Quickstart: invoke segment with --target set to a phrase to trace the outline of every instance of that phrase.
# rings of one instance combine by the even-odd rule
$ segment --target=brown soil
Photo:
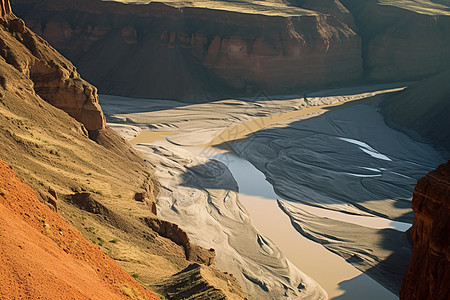
[[[131,277],[97,247],[85,239],[59,216],[38,200],[36,193],[28,186],[17,178],[14,171],[0,160],[0,298],[5,299],[27,298],[32,299],[125,299],[129,297],[133,299],[159,299],[152,292],[146,289]]]

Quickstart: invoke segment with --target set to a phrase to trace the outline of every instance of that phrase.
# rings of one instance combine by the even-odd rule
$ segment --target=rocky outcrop
[[[157,194],[158,196],[158,189],[154,182],[149,177],[148,181],[143,184],[142,188],[145,192],[139,192],[135,193],[134,198],[136,201],[143,202],[148,205],[151,211],[154,215],[157,215],[156,196]]]
[[[409,300],[448,300],[450,295],[450,248],[450,161],[445,164],[440,166],[435,170],[419,180],[414,191],[413,202],[413,209],[416,213],[413,226],[411,230],[411,234],[414,245],[413,254],[407,274],[403,279],[402,287],[400,293],[400,299]]]
[[[246,93],[251,96],[261,89],[269,93],[290,93],[303,89],[355,83],[364,79],[372,82],[387,81],[416,80],[438,73],[450,66],[450,59],[447,54],[450,50],[450,9],[447,2],[423,2],[416,4],[407,1],[309,0],[282,1],[292,12],[287,15],[280,12],[268,15],[261,11],[257,14],[242,10],[229,11],[178,3],[179,8],[153,1],[146,5],[124,4],[116,2],[100,1],[14,0],[14,7],[33,29],[75,62],[88,80],[96,84],[103,93],[140,97],[177,99],[195,102]],[[254,5],[253,1],[248,1],[247,5]]]
[[[360,39],[352,29],[352,18],[341,4],[334,9],[339,16],[310,10],[289,16],[283,15],[267,15],[191,7],[178,8],[155,2],[145,5],[122,4],[97,0],[80,2],[71,0],[57,1],[15,0],[15,9],[31,28],[40,34],[76,64],[86,78],[106,93],[130,96],[180,99],[190,101],[198,101],[217,98],[235,93],[254,95],[260,89],[271,93],[353,82],[361,78],[362,70]]]
[[[201,263],[207,265],[207,266],[214,265],[215,252],[216,251],[212,248],[208,250],[194,244],[192,244],[186,232],[179,227],[178,225],[164,220],[153,218],[145,218],[144,221],[149,227],[160,235],[169,239],[178,245],[182,246],[184,249],[186,257],[188,260]]]
[[[169,299],[204,300],[233,299],[247,299],[244,294],[236,295],[230,295],[229,291],[237,292],[234,288],[237,284],[236,280],[231,274],[223,275],[217,280],[211,281],[211,274],[216,278],[216,274],[213,275],[213,270],[201,265],[194,263],[171,277],[160,282],[153,284],[152,287],[160,293]],[[180,284],[180,282],[185,284]]]
[[[61,109],[80,122],[90,131],[99,130],[105,128],[105,119],[98,103],[97,89],[85,81],[81,79],[73,66],[66,67],[56,64],[52,61],[37,61],[30,69],[30,76],[34,83],[36,93],[40,95],[44,100]]]
[[[0,54],[6,62],[12,65],[19,71],[29,77],[33,82],[35,92],[42,98],[53,105],[63,110],[78,121],[84,125],[87,130],[92,131],[103,129],[105,126],[105,119],[98,103],[97,89],[88,83],[80,77],[72,63],[63,57],[46,42],[27,28],[22,20],[15,17],[12,13],[9,5],[9,1],[2,1],[2,18],[1,23],[8,34],[3,33],[0,40]]]

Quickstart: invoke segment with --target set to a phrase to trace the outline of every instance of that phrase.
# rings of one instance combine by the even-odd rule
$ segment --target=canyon
[[[100,89],[101,93],[132,97],[180,100],[188,102],[201,102],[224,98],[234,95],[255,95],[260,89],[271,94],[301,92],[319,88],[356,84],[363,82],[380,82],[416,80],[438,73],[449,66],[450,37],[447,33],[450,22],[449,6],[444,3],[437,4],[430,1],[422,1],[420,5],[414,5],[413,1],[363,1],[344,0],[298,1],[194,1],[100,1],[13,0],[16,13],[34,30],[75,63],[86,78]]]
[[[15,1],[14,6],[19,15],[25,19],[28,25],[73,61],[88,80],[100,88],[102,93],[136,97],[175,99],[196,102],[222,97],[230,93],[254,93],[262,88],[270,92],[288,92],[294,88],[307,88],[352,82],[359,79],[362,73],[362,64],[360,52],[360,37],[341,19],[332,15],[300,8],[284,7],[289,13],[269,7],[269,11],[250,13],[236,11],[233,7],[226,10],[184,6],[180,9],[177,3],[166,3],[150,2],[137,5],[96,0],[82,3],[70,1]]]
[[[0,243],[1,259],[0,294],[2,298],[72,297],[83,299],[356,299],[449,299],[449,163],[444,164],[450,152],[449,90],[450,6],[447,0],[373,0],[225,1],[219,0],[187,1],[13,0],[0,0]]]
[[[255,221],[255,214],[267,216],[255,226],[268,238],[261,241],[263,251],[274,248],[269,241],[274,241],[298,268],[310,275],[324,287],[331,298],[339,297],[340,293],[324,274],[326,269],[339,264],[322,252],[318,258],[305,248],[292,248],[293,243],[307,247],[299,241],[300,235],[322,245],[331,252],[337,254],[391,291],[375,288],[368,277],[351,277],[345,285],[348,299],[363,297],[394,299],[400,288],[412,251],[406,231],[413,220],[410,198],[417,180],[444,160],[443,154],[428,145],[415,141],[403,133],[388,127],[378,109],[382,103],[409,91],[399,85],[379,86],[363,87],[314,92],[306,95],[307,101],[303,98],[260,99],[252,101],[230,99],[195,105],[171,101],[129,98],[101,95],[100,101],[105,110],[110,126],[133,144],[148,160],[153,162],[165,191],[158,202],[161,215],[173,222],[187,224],[187,230],[198,243],[218,243],[217,249],[226,249],[210,218],[219,221],[224,216],[235,224],[240,207],[225,212],[224,207],[233,208],[238,198]],[[225,183],[229,181],[220,164],[209,162],[198,164],[199,154],[220,161],[230,169],[238,185]],[[280,226],[282,214],[288,216],[297,233],[290,233],[290,243],[282,239],[290,229]],[[191,190],[196,186],[205,189],[209,200],[203,204],[202,195]],[[252,163],[262,179],[257,182],[255,173],[242,165]],[[375,215],[390,226],[372,227],[376,219]],[[349,213],[357,219],[367,219],[367,223],[351,222]],[[261,180],[270,186],[270,192],[262,192]],[[229,150],[239,156],[240,163],[234,163]],[[358,294],[358,289],[371,290],[370,295]],[[222,258],[217,257],[218,266],[225,268]],[[230,239],[230,246],[236,247],[235,238]],[[305,260],[316,262],[310,268]],[[252,211],[246,206],[255,201]],[[175,189],[179,185],[182,195]],[[271,210],[262,208],[271,205]],[[211,208],[205,212],[203,206]],[[216,179],[211,182],[211,174]]]

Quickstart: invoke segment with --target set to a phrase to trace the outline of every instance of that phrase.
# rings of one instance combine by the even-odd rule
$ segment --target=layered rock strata
[[[97,89],[88,83],[80,77],[72,63],[57,53],[48,43],[28,29],[22,20],[14,16],[8,1],[3,1],[1,8],[2,17],[1,24],[6,31],[11,33],[11,35],[3,34],[0,43],[0,54],[4,60],[26,76],[31,79],[34,85],[33,88],[38,95],[45,100],[55,106],[63,110],[78,121],[82,123],[88,131],[102,130],[105,126],[105,119],[98,103]]]
[[[205,100],[235,93],[246,93],[254,94],[261,89],[271,93],[353,82],[361,78],[362,70],[360,39],[351,28],[351,17],[343,11],[341,16],[291,7],[300,11],[293,15],[267,15],[191,7],[180,8],[153,2],[146,5],[126,4],[97,1],[53,1],[15,0],[15,7],[30,26],[75,63],[87,79],[99,87],[103,93],[152,98],[168,98],[195,101]]]
[[[450,296],[450,234],[450,160],[419,180],[414,191],[413,202],[413,208],[416,213],[413,226],[410,233],[414,244],[413,250],[413,254],[407,274],[403,279],[402,287],[400,293],[400,299],[409,300],[425,300],[429,299],[438,300],[447,300]]]
[[[440,72],[450,67],[450,58],[448,54],[450,50],[450,6],[448,1],[397,1],[385,0],[381,1],[375,0],[362,1],[356,0],[340,0],[350,10],[358,27],[358,33],[362,38],[362,52],[364,63],[364,69],[366,78],[373,81],[388,81],[417,80]]]

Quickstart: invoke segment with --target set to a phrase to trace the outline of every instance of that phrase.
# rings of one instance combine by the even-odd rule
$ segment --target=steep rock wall
[[[450,206],[450,161],[423,177],[418,182],[414,191],[413,202],[413,209],[416,213],[413,226],[411,230],[411,235],[414,243],[413,256],[407,273],[403,280],[402,287],[400,293],[400,299],[409,300],[447,300],[450,296]]]
[[[12,13],[11,8],[9,1],[10,0],[1,0],[0,3],[0,15],[2,18]]]
[[[373,82],[412,80],[422,79],[450,67],[450,8],[447,2],[422,1],[418,4],[413,1],[301,0],[285,1],[294,8],[309,9],[304,14],[284,16],[232,12],[203,8],[186,7],[178,8],[155,2],[145,5],[125,4],[96,0],[92,1],[54,0],[14,0],[14,5],[30,26],[76,63],[88,80],[96,84],[102,92],[129,96],[180,99],[194,102],[246,93],[251,96],[261,89],[271,93],[290,93],[304,89],[317,88],[333,85],[354,84],[364,79]]]
[[[82,79],[71,62],[64,58],[45,41],[27,28],[22,20],[16,17],[12,12],[8,0],[2,2],[1,7],[2,18],[0,22],[5,30],[1,32],[0,43],[0,54],[6,62],[12,65],[20,72],[27,76],[33,81],[35,92],[42,98],[53,105],[63,110],[78,121],[84,125],[87,130],[92,131],[103,129],[105,126],[105,119],[101,109],[98,103],[97,89]]]
[[[450,67],[450,17],[450,6],[448,1],[441,1],[441,6],[431,1],[393,1],[387,0],[383,1],[373,0],[362,1],[358,0],[340,0],[354,16],[358,29],[358,33],[362,38],[362,49],[365,75],[368,80],[384,81],[417,80],[437,73]]]
[[[360,39],[348,25],[333,15],[316,12],[291,17],[258,15],[188,7],[180,9],[153,2],[147,5],[126,5],[118,3],[108,3],[96,0],[74,6],[73,0],[55,1],[15,0],[15,8],[31,28],[41,35],[76,64],[87,79],[97,85],[102,92],[131,96],[169,98],[197,101],[205,100],[235,93],[245,93],[254,94],[261,89],[271,93],[353,82],[361,78],[362,70]]]
[[[9,201],[12,180],[3,172],[4,168],[0,161],[0,207],[1,211],[0,246],[1,257],[5,261],[0,262],[0,299],[33,298],[82,299],[90,296],[100,299],[115,299],[115,297],[102,292],[102,283],[120,298],[140,298],[138,293],[152,295],[116,265],[112,268],[106,255],[102,253],[99,247],[131,274],[139,272],[140,280],[144,285],[172,275],[189,265],[183,247],[159,235],[138,218],[147,216],[154,218],[153,205],[158,192],[158,187],[150,164],[143,159],[121,138],[109,128],[102,129],[105,120],[96,100],[95,89],[80,78],[72,64],[24,26],[23,21],[8,13],[0,22],[0,158],[13,167],[18,176],[30,185],[53,211],[58,211],[59,215],[33,211],[39,205],[46,208],[35,196],[29,207],[26,198],[19,201]],[[84,116],[85,104],[97,106],[97,126],[83,125],[57,106],[62,106],[65,100]],[[27,219],[35,229],[51,234],[57,244],[50,246],[13,217],[16,212],[19,219]],[[67,259],[70,252],[83,261],[96,255],[94,263],[86,265],[88,270],[79,276],[80,262]],[[28,236],[37,243],[27,243],[28,250],[34,246],[38,251],[19,251],[25,256],[17,256],[21,237],[29,241]],[[61,264],[47,251],[41,255],[40,250],[56,249],[59,244],[62,248],[57,255],[63,263],[63,270],[54,267]],[[191,244],[190,258],[201,259],[197,254],[213,252]],[[64,216],[89,242],[62,224],[60,215]],[[66,272],[65,264],[75,265],[75,274]],[[135,195],[145,193],[145,201],[137,201]],[[3,211],[2,205],[12,205],[14,209]],[[98,287],[98,296],[93,296],[93,286]],[[240,287],[234,282],[233,291],[240,291]],[[50,267],[42,258],[54,262]],[[85,128],[90,129],[89,135],[96,143],[89,139]],[[91,245],[83,250],[78,246]],[[189,285],[182,288],[189,289]]]

